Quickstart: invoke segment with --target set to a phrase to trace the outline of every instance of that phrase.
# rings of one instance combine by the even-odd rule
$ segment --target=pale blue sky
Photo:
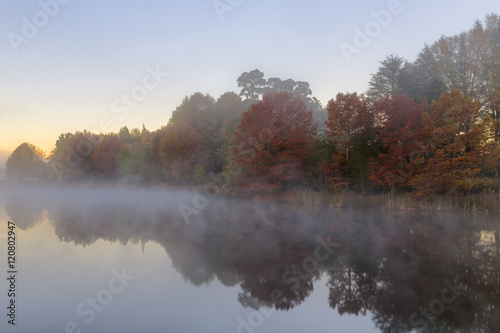
[[[311,0],[307,1],[219,0],[233,9],[218,16],[213,0],[177,1],[131,1],[59,0],[57,11],[54,6],[55,0],[0,0],[0,161],[22,142],[29,141],[49,153],[60,133],[86,129],[98,131],[106,128],[101,121],[108,122],[115,130],[122,126],[139,127],[144,123],[148,129],[154,130],[166,124],[171,113],[184,97],[198,91],[209,93],[216,98],[226,91],[238,91],[236,80],[241,73],[257,68],[264,72],[266,77],[292,78],[310,83],[314,95],[324,104],[339,92],[352,91],[365,92],[369,78],[386,55],[396,53],[412,61],[425,43],[432,43],[442,35],[451,35],[469,29],[477,18],[482,20],[490,12],[500,13],[499,0],[455,1],[399,1],[398,11],[379,32],[375,30],[368,46],[362,48],[347,61],[340,48],[341,42],[354,45],[355,27],[363,29],[374,19],[371,13],[387,9],[395,0],[358,1],[348,2]],[[133,108],[127,107],[127,112],[113,112],[124,94],[130,94],[134,90],[142,100]],[[147,77],[154,68],[170,74],[157,81]],[[26,27],[26,20],[31,24],[38,23],[36,35]],[[51,4],[52,17],[44,13],[42,4]],[[17,47],[13,47],[12,38],[26,38]],[[145,79],[149,84],[149,91],[141,88]]]

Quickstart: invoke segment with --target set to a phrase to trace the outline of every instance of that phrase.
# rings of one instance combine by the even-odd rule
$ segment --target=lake
[[[439,212],[401,212],[378,209],[315,207],[234,199],[207,198],[191,191],[76,186],[71,188],[55,187],[4,187],[0,188],[1,256],[3,277],[0,287],[3,312],[0,331],[59,333],[64,332],[203,332],[207,333],[260,332],[388,332],[390,326],[392,332],[483,332],[500,331],[500,224],[497,216]],[[15,223],[16,243],[15,282],[16,328],[8,324],[9,288],[7,260],[8,220]]]

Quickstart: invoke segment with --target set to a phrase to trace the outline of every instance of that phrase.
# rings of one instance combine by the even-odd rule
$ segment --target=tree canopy
[[[6,164],[6,176],[8,180],[17,181],[23,181],[39,179],[44,179],[46,171],[45,154],[41,149],[29,143],[25,142],[18,146],[7,159]]]
[[[302,100],[289,92],[279,92],[265,95],[262,101],[252,105],[250,109],[243,114],[241,121],[234,135],[235,144],[233,148],[231,163],[243,169],[238,181],[239,186],[259,190],[279,189],[294,185],[304,184],[306,181],[308,152],[316,129],[312,122],[312,111],[307,109]]]

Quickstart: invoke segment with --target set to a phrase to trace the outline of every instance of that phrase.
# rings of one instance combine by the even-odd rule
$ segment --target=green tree
[[[196,160],[203,168],[207,172],[219,173],[228,161],[230,146],[230,141],[238,123],[239,123],[241,114],[246,108],[245,104],[239,96],[232,92],[226,92],[219,97],[217,101],[207,94],[196,93],[190,96],[185,98],[181,104],[173,113],[168,126],[176,126],[182,122],[189,124],[200,136],[200,148],[197,152]]]
[[[377,73],[373,74],[369,83],[369,88],[367,92],[367,95],[370,99],[375,100],[381,97],[392,96],[393,94],[401,92],[400,79],[404,63],[404,59],[397,55],[391,54],[381,61],[381,65],[378,69]]]
[[[256,69],[249,72],[243,72],[237,80],[238,85],[241,89],[240,96],[245,97],[246,100],[253,102],[259,101],[265,91],[266,81],[264,78],[264,73]]]
[[[240,96],[233,92],[226,92],[220,96],[215,105],[215,111],[220,121],[217,132],[220,134],[218,138],[219,140],[219,146],[216,152],[216,159],[217,163],[215,172],[219,172],[224,166],[229,164],[229,160],[231,151],[231,140],[241,118],[241,114],[247,110]]]
[[[449,91],[454,88],[458,89],[464,94],[483,103],[485,100],[487,89],[487,81],[485,75],[489,45],[488,35],[480,21],[476,21],[472,29],[453,36],[444,36],[432,45],[438,64],[438,70]]]
[[[56,178],[60,181],[75,181],[96,176],[97,167],[92,157],[94,151],[101,139],[101,135],[97,135],[87,131],[80,132],[78,130],[75,134],[69,133],[61,134],[56,142],[55,147],[52,151],[49,157],[49,163],[51,171],[51,177]]]
[[[215,107],[216,100],[208,94],[204,94],[197,92],[189,97],[185,97],[181,104],[172,114],[167,127],[177,128],[179,126],[186,128],[185,124],[187,124],[195,130],[200,137],[200,148],[197,153],[197,161],[208,171],[216,172],[221,168],[221,164],[217,159],[217,152],[220,148],[221,144],[220,139],[220,134],[221,116],[217,114]]]
[[[485,65],[485,73],[487,84],[487,89],[485,101],[483,103],[487,113],[492,119],[494,126],[494,138],[496,142],[500,142],[500,17],[495,14],[491,14],[486,17],[485,24],[485,29],[488,36],[489,44],[488,55],[488,59]]]
[[[152,180],[159,181],[163,178],[159,175],[152,158],[153,150],[153,135],[143,126],[142,132],[135,128],[129,131],[127,127],[123,127],[120,131],[118,136],[119,140],[111,147],[112,152],[120,142],[122,143],[114,161],[118,166],[118,173],[119,181],[128,184],[143,184]]]
[[[337,148],[334,143],[330,138],[324,137],[317,137],[312,143],[308,158],[308,163],[309,177],[311,184],[316,189],[324,191],[328,191],[328,174],[324,172],[325,166],[331,162],[333,155],[337,152]]]
[[[443,91],[446,90],[446,86],[439,76],[438,68],[438,64],[430,46],[426,45],[420,53],[414,63],[406,62],[401,71],[399,84],[400,88],[400,93],[407,93],[417,104],[421,103],[425,100],[432,104],[432,100],[437,100]]]

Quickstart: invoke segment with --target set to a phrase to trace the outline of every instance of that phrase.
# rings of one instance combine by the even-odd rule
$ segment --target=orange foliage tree
[[[413,194],[418,196],[445,193],[460,188],[466,189],[471,186],[473,177],[479,173],[481,158],[485,150],[487,138],[486,126],[479,113],[481,108],[480,102],[463,95],[458,89],[454,89],[449,92],[444,92],[440,97],[438,102],[433,102],[430,113],[423,116],[425,143],[421,146],[427,153],[421,166],[409,182],[414,188]]]
[[[271,94],[265,95],[261,101],[251,105],[250,109],[242,114],[242,119],[234,134],[234,145],[232,151],[231,163],[233,167],[240,167],[242,171],[237,180],[239,187],[260,191],[268,191],[306,183],[307,158],[317,126],[312,123],[312,111],[307,109],[303,101],[291,93],[285,92]]]
[[[350,181],[348,176],[349,168],[350,149],[356,136],[363,135],[373,127],[374,121],[373,114],[370,109],[370,100],[362,94],[352,93],[338,93],[335,99],[330,100],[327,106],[328,115],[327,126],[327,134],[334,142],[340,150],[332,156],[332,163],[324,167],[324,172],[329,175],[328,179],[330,188],[335,191],[347,187]]]
[[[400,188],[408,186],[408,182],[418,166],[420,161],[419,157],[421,153],[421,145],[423,137],[422,117],[427,106],[425,104],[415,105],[413,99],[409,98],[407,94],[402,95],[397,94],[381,98],[373,103],[373,109],[380,119],[380,123],[377,132],[381,145],[381,151],[377,158],[372,158],[370,162],[370,171],[368,176],[371,183],[385,189],[391,189]]]

